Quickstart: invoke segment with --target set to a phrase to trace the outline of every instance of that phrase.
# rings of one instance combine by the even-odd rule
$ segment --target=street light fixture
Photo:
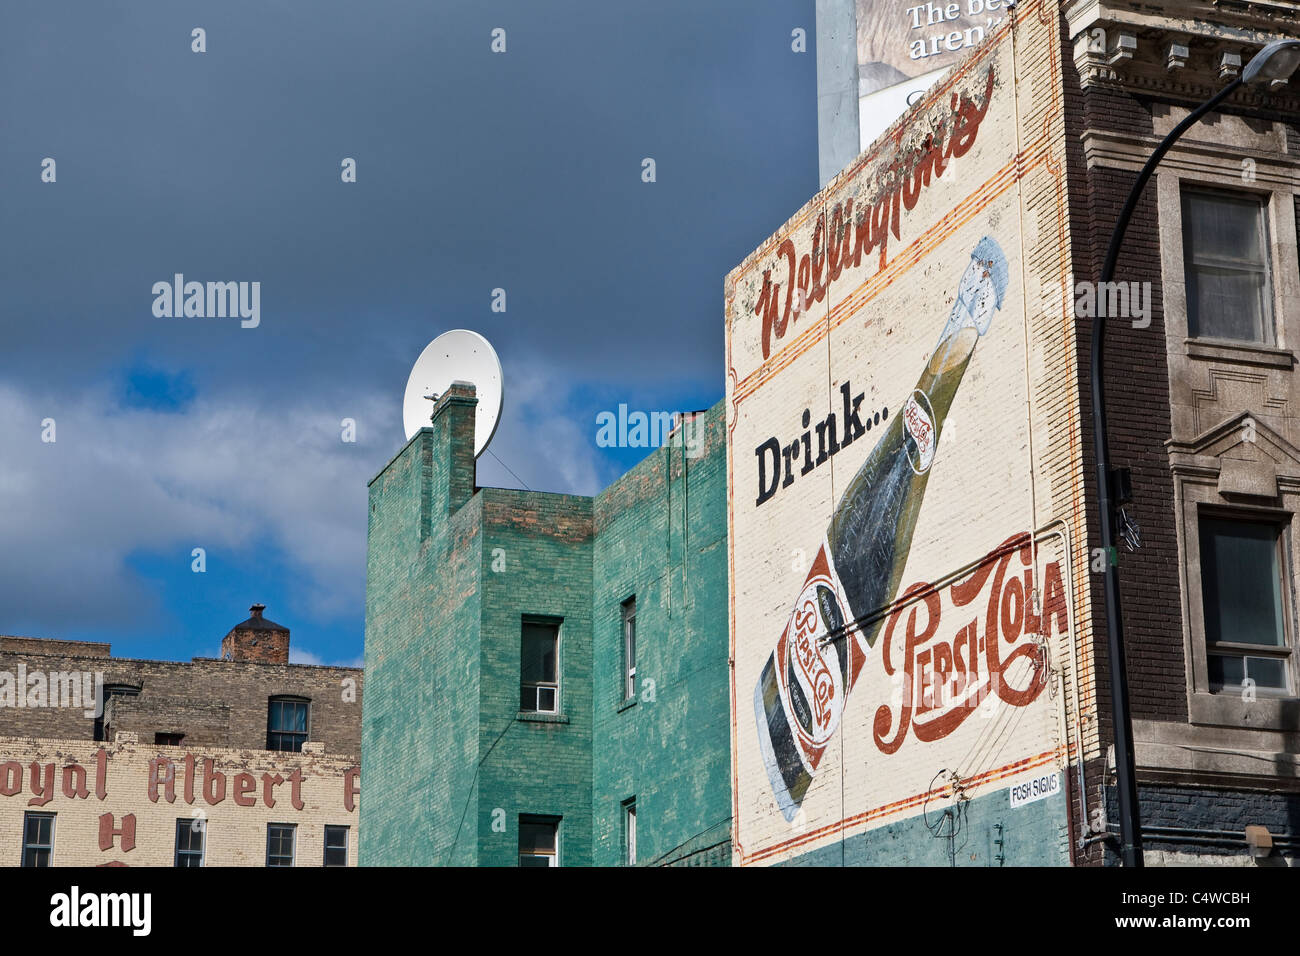
[[[1242,74],[1241,80],[1244,84],[1253,85],[1267,82],[1273,87],[1286,84],[1292,75],[1300,65],[1300,40],[1278,40],[1267,45],[1248,63]]]
[[[1136,787],[1131,718],[1122,628],[1117,555],[1114,549],[1116,474],[1112,474],[1109,457],[1103,382],[1105,317],[1097,316],[1093,321],[1091,344],[1091,393],[1097,482],[1101,520],[1101,541],[1106,559],[1104,589],[1120,823],[1121,857],[1125,867],[1142,867],[1143,859]],[[1300,65],[1300,40],[1287,39],[1271,42],[1252,58],[1241,75],[1188,115],[1162,140],[1141,170],[1113,229],[1100,280],[1103,285],[1112,281],[1124,235],[1142,191],[1164,155],[1188,129],[1243,85],[1277,87],[1285,84]]]

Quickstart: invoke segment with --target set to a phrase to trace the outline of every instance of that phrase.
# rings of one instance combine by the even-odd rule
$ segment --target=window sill
[[[517,720],[524,722],[548,723],[557,724],[567,724],[571,722],[567,715],[554,713],[520,711],[517,714]]]
[[[633,697],[622,701],[616,706],[616,713],[621,713],[629,709],[638,702],[638,697]]]
[[[1199,690],[1192,694],[1189,703],[1189,716],[1191,724],[1198,724],[1261,730],[1283,731],[1292,730],[1300,723],[1300,698],[1259,695],[1253,700],[1246,700],[1237,692],[1215,693]]]
[[[1243,364],[1290,369],[1295,365],[1295,356],[1291,351],[1263,344],[1192,338],[1187,338],[1185,342],[1186,353],[1189,358],[1210,361],[1220,361]]]
[[[1285,732],[1228,728],[1213,728],[1201,725],[1139,719],[1134,721],[1135,755],[1139,785],[1154,783],[1276,790],[1300,792],[1300,761],[1288,739],[1291,735]],[[1108,748],[1108,759],[1113,767],[1113,748]]]

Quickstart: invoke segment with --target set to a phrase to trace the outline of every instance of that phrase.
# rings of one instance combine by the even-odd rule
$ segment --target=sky
[[[503,362],[506,402],[494,443],[478,462],[478,484],[593,495],[642,458],[648,449],[598,447],[597,416],[622,404],[645,412],[705,409],[724,396],[723,277],[818,190],[814,0],[583,0],[378,0],[374,3],[116,0],[71,4],[9,0],[0,7],[0,575],[0,634],[112,642],[114,655],[175,660],[218,655],[221,637],[257,602],[291,631],[294,662],[360,664],[363,650],[368,482],[404,444],[401,403],[411,366],[428,341],[450,328],[472,328],[489,338]],[[259,282],[259,318],[156,316],[155,282]],[[806,31],[806,52],[792,50],[794,29]],[[505,289],[505,311],[493,312],[493,289]],[[357,181],[343,182],[343,160],[351,158]],[[492,51],[495,29],[504,30],[505,52]],[[654,159],[654,182],[643,182],[644,159]]]

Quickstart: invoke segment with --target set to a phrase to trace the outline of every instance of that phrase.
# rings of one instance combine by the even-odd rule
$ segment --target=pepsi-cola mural
[[[1043,399],[1060,363],[1051,362],[1050,327],[1035,313],[1038,282],[1065,260],[1066,233],[1048,231],[1061,169],[1050,161],[1053,130],[1011,42],[1055,44],[1048,21],[1027,15],[1021,25],[1008,24],[727,278],[727,337],[735,853],[741,864],[785,861],[924,812],[940,773],[966,798],[1002,799],[1020,779],[1067,767],[1071,743],[1062,732],[1061,664],[1071,653],[1077,600],[1077,489],[1053,456],[1078,444],[1076,425]]]

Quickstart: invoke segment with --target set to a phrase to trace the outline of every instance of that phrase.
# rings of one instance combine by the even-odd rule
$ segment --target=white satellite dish
[[[415,363],[408,379],[403,404],[404,429],[408,440],[421,428],[429,426],[434,402],[429,397],[442,395],[454,381],[470,382],[475,386],[477,399],[475,426],[475,457],[479,456],[492,439],[498,424],[503,402],[503,373],[498,357],[492,346],[481,334],[458,328],[439,335],[423,351]]]

